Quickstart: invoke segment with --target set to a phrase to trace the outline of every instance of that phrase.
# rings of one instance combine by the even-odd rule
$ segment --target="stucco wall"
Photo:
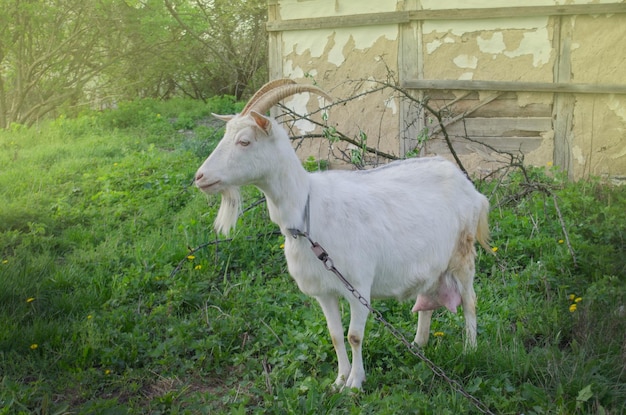
[[[585,177],[591,174],[596,175],[626,178],[626,94],[604,94],[602,95],[575,95],[575,100],[571,149],[572,155],[572,169],[575,177]],[[572,55],[572,81],[579,82],[609,84],[626,84],[626,14],[607,16],[578,16],[573,20]]]
[[[486,147],[480,148],[475,141],[485,142],[493,147],[524,152],[525,162],[538,165],[558,163],[575,179],[597,174],[626,179],[626,89],[626,3],[613,1],[487,0],[405,0],[269,0],[270,22],[318,22],[320,27],[304,26],[270,30],[270,73],[272,78],[287,76],[302,82],[314,82],[326,90],[338,101],[361,94],[378,86],[373,80],[403,83],[413,80],[486,81],[532,84],[569,83],[623,86],[619,93],[558,93],[521,90],[494,95],[494,91],[441,90],[413,91],[414,97],[429,97],[436,108],[443,109],[451,124],[455,146],[471,167],[479,170],[498,158]],[[349,136],[358,137],[361,131],[367,135],[367,145],[400,156],[416,144],[415,136],[426,127],[430,128],[428,115],[418,111],[390,89],[333,106],[327,122]],[[608,3],[618,13],[514,16],[480,18],[482,8],[500,8]],[[479,8],[473,18],[446,17],[422,18],[416,13],[407,21],[397,12]],[[301,157],[332,158],[336,149],[329,150],[329,143],[322,139],[306,139],[298,144]],[[285,104],[298,112],[316,111],[320,104],[306,95],[293,97]],[[446,148],[435,131],[421,153],[446,153]],[[304,121],[296,121],[291,134],[309,135],[319,133],[320,129]],[[339,18],[343,16],[351,20],[335,20],[336,25],[325,24],[324,18]],[[387,20],[398,16],[398,23]],[[474,141],[463,140],[466,134]],[[457,121],[465,113],[466,120]]]
[[[372,83],[359,81],[370,79],[386,79],[389,70],[396,71],[397,59],[398,26],[393,24],[368,27],[356,27],[286,31],[281,33],[278,47],[281,51],[279,67],[270,71],[273,77],[285,76],[307,83],[314,82],[326,90],[337,101],[362,93],[372,87]],[[366,135],[368,145],[397,154],[398,107],[391,94],[370,94],[344,105],[335,106],[331,111],[327,123],[348,136],[356,138]],[[354,2],[321,0],[297,1],[279,1],[278,12],[281,20],[347,15],[355,14]],[[331,147],[326,139],[307,139],[298,142],[298,151],[302,158],[312,156],[318,159],[325,159],[333,163],[350,147],[336,142]],[[309,100],[307,96],[296,96],[284,102],[286,106],[301,114],[319,109],[318,100]],[[359,2],[358,11],[369,13],[395,11],[396,1],[383,1],[367,0]],[[300,120],[292,128],[292,135],[310,135],[321,130],[310,123]],[[315,119],[321,121],[319,113]]]

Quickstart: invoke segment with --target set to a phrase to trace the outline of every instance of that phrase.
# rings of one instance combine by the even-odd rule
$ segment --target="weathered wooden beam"
[[[573,131],[573,122],[576,99],[572,94],[555,94],[553,102],[554,102],[552,114],[554,121],[554,140],[553,161],[555,165],[567,172],[570,179],[574,179],[572,170],[573,160],[572,149]],[[570,82],[572,77],[572,62],[571,58],[572,46],[571,46],[574,28],[574,23],[572,19],[559,17],[555,21],[553,41],[557,58],[554,68],[554,81],[562,83]]]
[[[465,20],[519,17],[554,16],[605,14],[626,13],[626,3],[611,3],[609,4],[588,4],[566,5],[534,6],[487,8],[450,9],[434,10],[416,10],[410,12],[410,20]]]
[[[571,93],[590,94],[626,94],[626,85],[608,84],[563,83],[535,82],[501,81],[465,80],[423,80],[416,79],[412,80],[406,80],[401,83],[401,88],[427,90],[459,90],[482,91],[519,92]]]
[[[293,19],[277,21],[269,21],[265,24],[267,32],[280,31],[306,30],[314,29],[366,26],[409,23],[409,12],[405,11],[398,11],[396,12],[391,12],[364,14],[360,14],[341,16],[333,16],[314,18]]]
[[[569,5],[486,8],[450,9],[434,10],[409,10],[389,12],[336,16],[283,20],[271,20],[266,23],[266,30],[270,32],[315,29],[384,25],[389,24],[403,24],[411,21],[430,20],[465,20],[524,17],[604,14],[615,14],[626,13],[626,3],[612,3],[608,4],[587,4]]]

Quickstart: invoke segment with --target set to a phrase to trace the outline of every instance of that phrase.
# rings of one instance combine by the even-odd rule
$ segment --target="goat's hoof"
[[[363,383],[365,379],[355,379],[349,378],[346,383],[343,390],[347,390],[351,392],[349,393],[357,393],[361,391],[362,391],[362,383]]]
[[[427,340],[426,342],[419,342],[414,340],[411,344],[412,346],[417,348],[420,349],[424,349],[427,344]]]
[[[346,384],[346,378],[343,376],[339,376],[331,386],[331,390],[335,393],[337,393],[341,392],[344,388]]]

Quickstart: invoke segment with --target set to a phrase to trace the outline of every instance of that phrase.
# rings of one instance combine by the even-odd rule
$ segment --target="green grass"
[[[315,301],[301,294],[287,273],[281,247],[283,240],[270,222],[263,204],[252,208],[241,219],[232,241],[218,242],[211,228],[220,198],[207,198],[191,185],[194,172],[222,135],[218,124],[199,122],[211,112],[230,113],[240,108],[228,98],[207,103],[142,101],[121,104],[119,109],[0,132],[0,414],[117,413],[302,413],[365,414],[396,413],[441,414],[478,413],[474,407],[399,343],[378,322],[368,321],[364,355],[368,376],[363,393],[335,393],[330,386],[336,375],[336,362],[322,313]],[[539,192],[517,198],[525,188],[523,176],[514,173],[497,189],[492,182],[480,185],[496,207],[490,217],[496,258],[481,252],[477,266],[479,350],[462,354],[463,313],[435,312],[432,329],[444,335],[432,338],[424,353],[494,412],[508,414],[614,414],[626,412],[626,323],[625,242],[626,190],[594,182],[567,183],[536,168],[530,172],[534,181],[554,191],[575,256],[569,251],[552,196]],[[411,339],[417,323],[408,303],[377,301],[373,305]],[[261,195],[254,189],[246,189],[246,201],[251,205]]]

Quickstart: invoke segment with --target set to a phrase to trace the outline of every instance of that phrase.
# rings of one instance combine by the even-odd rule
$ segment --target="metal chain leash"
[[[459,382],[449,377],[442,369],[429,359],[420,351],[415,343],[409,342],[402,333],[383,317],[382,313],[373,307],[366,298],[364,298],[334,265],[334,262],[325,249],[311,238],[307,232],[303,232],[297,229],[290,229],[291,234],[295,238],[302,236],[308,240],[315,255],[323,264],[326,269],[335,274],[353,296],[374,315],[375,320],[376,320],[389,330],[392,335],[404,345],[406,346],[410,353],[417,357],[425,363],[435,375],[445,380],[454,390],[462,395],[466,398],[483,414],[495,415],[486,404],[466,391]]]

